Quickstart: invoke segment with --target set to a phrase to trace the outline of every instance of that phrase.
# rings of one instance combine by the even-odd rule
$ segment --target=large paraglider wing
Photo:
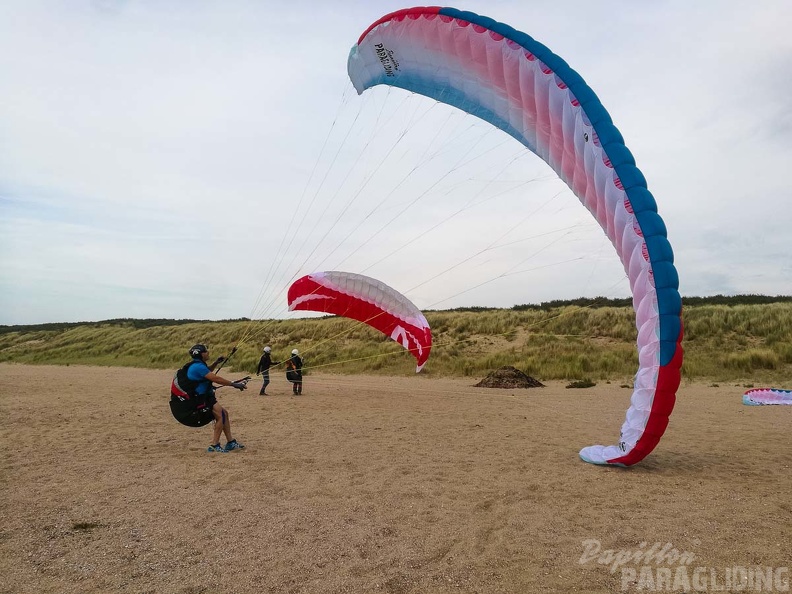
[[[621,136],[594,92],[561,58],[529,36],[494,20],[449,8],[428,7],[402,10],[383,17],[366,30],[350,52],[347,69],[358,94],[379,83],[398,87],[433,98],[477,116],[510,134],[549,164],[598,221],[616,249],[631,283],[638,335],[639,368],[634,381],[634,390],[617,445],[583,447],[579,456],[590,463],[630,466],[642,460],[658,443],[667,426],[680,380],[682,327],[678,278],[664,224],[657,212],[656,203]]]
[[[431,329],[425,317],[417,307],[404,296],[378,280],[359,274],[336,271],[312,273],[295,281],[288,290],[289,311],[300,310],[330,313],[362,322],[380,331],[412,353],[418,363],[416,372],[420,372],[429,357],[432,343]]]

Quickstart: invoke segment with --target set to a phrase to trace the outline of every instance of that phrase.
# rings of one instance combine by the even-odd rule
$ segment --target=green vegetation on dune
[[[215,357],[228,352],[243,336],[248,335],[228,367],[235,372],[254,373],[263,345],[271,344],[275,361],[286,357],[293,347],[301,350],[309,370],[336,373],[407,374],[414,371],[414,359],[400,347],[368,327],[344,318],[327,317],[310,319],[250,321],[122,320],[73,324],[52,324],[0,328],[0,361],[33,364],[75,364],[175,369],[185,361],[187,348],[195,342],[208,343]],[[476,308],[427,312],[427,318],[433,329],[434,347],[424,373],[434,376],[480,377],[504,365],[512,365],[534,377],[545,380],[558,379],[628,380],[637,368],[635,314],[626,300],[578,300],[503,309]],[[718,296],[709,304],[705,298],[685,299],[683,315],[685,328],[683,378],[718,381],[749,380],[755,382],[787,381],[792,375],[792,298],[752,296],[726,298]]]

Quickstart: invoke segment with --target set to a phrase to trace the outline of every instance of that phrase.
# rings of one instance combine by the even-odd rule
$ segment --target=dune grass
[[[225,355],[247,335],[225,370],[231,373],[254,373],[264,344],[271,345],[275,362],[287,357],[293,348],[299,348],[306,361],[306,371],[398,375],[414,373],[414,359],[396,344],[366,326],[347,319],[330,317],[309,319],[248,321],[159,321],[147,323],[125,320],[26,329],[5,328],[0,335],[0,361],[30,364],[91,365],[176,369],[185,362],[187,348],[198,341],[210,345],[213,357]],[[556,307],[427,312],[427,318],[433,329],[434,347],[424,373],[434,376],[481,377],[503,365],[512,365],[537,379],[601,380],[629,382],[638,365],[634,311],[628,306],[584,307],[568,305]],[[698,304],[685,307],[683,316],[685,330],[683,378],[718,381],[785,382],[792,376],[792,301],[754,304]]]

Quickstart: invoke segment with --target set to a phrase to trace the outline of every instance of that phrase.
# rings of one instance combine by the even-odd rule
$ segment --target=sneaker
[[[221,447],[219,443],[217,444],[211,445],[207,448],[207,452],[216,452],[223,453],[227,450],[225,450]]]
[[[235,450],[243,449],[246,447],[235,440],[231,440],[233,441],[228,442],[225,447],[225,452],[229,452]]]

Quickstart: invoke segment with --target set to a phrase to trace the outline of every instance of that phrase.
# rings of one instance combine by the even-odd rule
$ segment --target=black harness
[[[170,405],[171,411],[175,419],[186,426],[197,427],[206,425],[215,419],[212,413],[213,399],[213,389],[206,394],[198,395],[196,391],[198,386],[205,380],[193,380],[188,377],[188,372],[191,366],[200,361],[192,360],[177,371],[172,382]]]

